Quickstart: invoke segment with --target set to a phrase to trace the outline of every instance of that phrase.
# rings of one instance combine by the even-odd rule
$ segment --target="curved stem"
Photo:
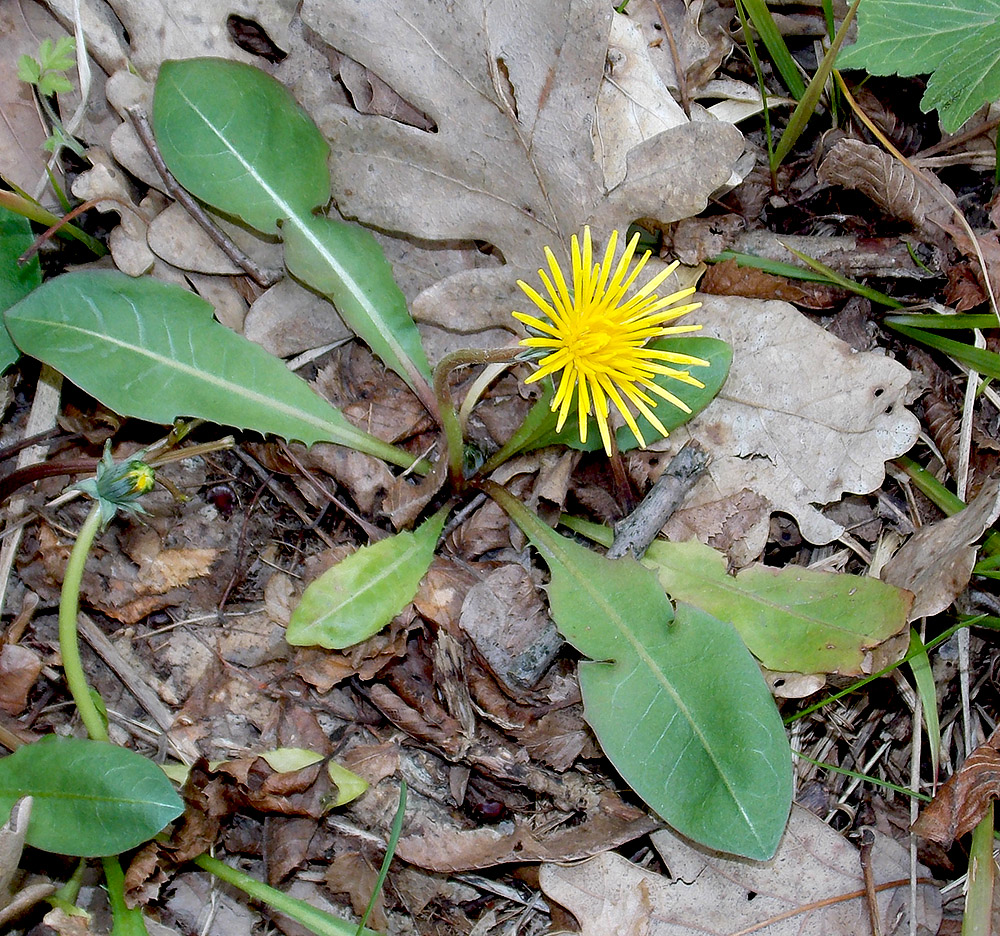
[[[438,402],[439,420],[445,434],[448,451],[449,478],[455,490],[460,491],[464,485],[464,441],[462,429],[449,387],[449,381],[452,371],[462,366],[498,363],[512,363],[523,349],[516,347],[509,347],[491,350],[480,350],[476,349],[460,350],[447,355],[439,361],[434,371],[434,391]]]
[[[89,736],[93,740],[108,741],[109,737],[106,725],[91,695],[81,661],[77,625],[80,586],[86,560],[101,522],[101,513],[99,505],[95,501],[78,535],[67,564],[61,594],[59,614],[59,642],[66,681]]]

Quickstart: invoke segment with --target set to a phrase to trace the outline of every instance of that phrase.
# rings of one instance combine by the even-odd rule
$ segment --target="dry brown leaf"
[[[348,339],[354,337],[330,303],[290,279],[286,278],[262,294],[251,306],[244,323],[244,335],[276,356],[287,357],[309,349]]]
[[[243,275],[243,268],[234,263],[206,232],[179,203],[174,202],[158,213],[150,222],[146,236],[149,247],[157,256],[179,269],[217,275]],[[238,247],[262,268],[280,268],[283,256],[280,244],[271,243],[249,233],[246,228],[212,214],[213,221]],[[336,317],[331,308],[330,317]]]
[[[61,936],[91,936],[94,932],[90,926],[90,915],[69,914],[62,907],[55,907],[43,916],[43,923]]]
[[[54,42],[68,33],[41,5],[31,0],[10,0],[0,4],[0,34],[3,38],[4,53],[0,58],[0,131],[0,175],[7,181],[33,194],[41,179],[45,178],[45,167],[49,154],[41,148],[47,136],[30,86],[17,78],[18,61],[21,55],[37,57],[39,42],[48,38]]]
[[[700,0],[631,0],[628,9],[629,18],[640,25],[649,49],[649,55],[663,80],[669,88],[676,90],[679,84],[675,73],[674,60],[660,21],[661,14],[667,18],[689,91],[696,97],[702,85],[714,77],[722,63],[732,51],[733,43],[729,30],[728,10],[721,5],[708,4]]]
[[[218,554],[216,549],[164,548],[159,534],[153,528],[133,528],[126,536],[121,549],[95,553],[89,560],[82,582],[81,594],[87,603],[122,623],[133,624],[154,611],[180,602],[186,588],[196,579],[207,576]],[[52,583],[61,582],[70,547],[48,526],[41,525],[38,532],[40,567],[26,566],[22,574],[36,589],[52,589]]]
[[[729,296],[741,296],[763,299],[779,299],[812,309],[824,309],[831,308],[843,300],[844,290],[823,284],[794,280],[770,274],[756,268],[741,267],[736,260],[727,260],[720,263],[710,265],[699,286],[700,290],[705,293]]]
[[[828,936],[853,936],[870,931],[857,848],[807,810],[793,805],[789,826],[775,856],[769,862],[752,862],[698,849],[669,831],[659,831],[650,836],[669,870],[670,878],[646,871],[614,853],[605,853],[586,863],[569,867],[542,865],[539,882],[545,894],[573,912],[581,926],[582,936],[606,936],[611,932],[626,932],[646,920],[646,936],[725,936],[751,929],[772,936],[802,936],[807,933]],[[877,831],[871,866],[876,884],[899,880],[900,886],[877,895],[885,932],[907,932],[909,862],[905,848]],[[941,893],[933,886],[919,887],[917,933],[921,936],[935,936],[941,919]],[[829,902],[844,894],[855,894],[849,901]],[[819,902],[827,904],[776,919]],[[635,897],[641,887],[648,896],[648,903]]]
[[[256,669],[254,681],[244,677],[240,670],[225,663],[209,651],[208,658],[211,662],[201,672],[168,734],[180,744],[195,747],[213,760],[224,760],[231,757],[234,751],[246,750],[255,743],[264,729],[275,722],[281,703],[262,692],[262,680],[266,683],[269,677],[263,668]]]
[[[326,871],[325,882],[331,892],[349,895],[353,910],[359,916],[364,914],[373,893],[375,893],[379,870],[359,852],[344,852],[334,857]],[[387,925],[385,915],[383,893],[379,891],[369,923],[374,929],[385,930]]]
[[[945,302],[952,307],[959,313],[965,312],[986,301],[986,294],[982,287],[971,263],[965,262],[951,265],[947,270],[947,276],[948,280],[944,295]]]
[[[990,803],[1000,795],[1000,727],[968,756],[960,769],[943,784],[932,801],[922,812],[911,828],[914,833],[949,847],[954,841],[972,830],[984,816]]]
[[[987,481],[965,509],[957,514],[924,527],[915,533],[885,565],[881,575],[883,581],[911,591],[916,596],[908,619],[934,615],[945,610],[967,586],[976,560],[977,547],[973,545],[1000,515],[1000,477],[993,477]]]
[[[34,686],[43,665],[40,656],[32,649],[21,645],[4,643],[0,647],[0,709],[12,715],[18,715],[26,708],[28,694]]]
[[[720,500],[703,503],[698,506],[684,507],[673,514],[661,532],[670,540],[679,542],[697,539],[727,554],[733,567],[743,567],[755,559],[759,550],[756,545],[761,531],[768,530],[770,523],[770,501],[748,489],[742,489]]]
[[[989,285],[995,296],[1000,294],[1000,240],[996,231],[991,231],[986,233],[976,235],[977,244],[987,265]],[[942,224],[943,228],[951,237],[960,250],[965,254],[979,279],[980,287],[985,285],[976,250],[964,229],[949,219],[950,223]]]
[[[713,190],[726,182],[743,149],[743,138],[732,126],[716,121],[686,123],[650,137],[628,151],[626,179],[608,191],[605,184],[606,167],[595,148],[593,117],[598,105],[611,32],[612,11],[597,0],[564,0],[559,4],[462,2],[413,9],[397,4],[361,9],[343,0],[308,0],[301,6],[302,21],[331,45],[370,69],[437,125],[437,133],[426,133],[381,117],[360,114],[338,103],[326,72],[307,72],[300,85],[301,98],[330,140],[334,153],[334,198],[342,211],[371,225],[428,240],[483,240],[498,247],[508,267],[459,273],[428,289],[414,303],[415,316],[464,333],[498,325],[510,328],[517,277],[533,275],[546,244],[565,260],[570,235],[589,222],[602,240],[612,228],[625,228],[636,217],[651,217],[666,222],[698,213]],[[622,110],[631,106],[624,94],[616,95]],[[664,88],[658,104],[672,107]],[[602,108],[601,123],[612,118]]]
[[[421,581],[417,594],[412,601],[421,617],[456,637],[459,633],[459,622],[465,597],[469,589],[478,581],[465,563],[460,563],[444,556],[435,556],[428,571]]]
[[[304,46],[304,38],[296,39],[289,28],[292,20],[292,8],[278,0],[239,0],[223,5],[209,4],[195,0],[172,0],[168,5],[156,0],[109,0],[107,18],[117,17],[119,24],[110,36],[101,31],[95,37],[94,54],[109,73],[127,65],[145,79],[153,79],[161,62],[166,59],[180,59],[201,56],[217,56],[261,65],[263,60],[239,48],[233,41],[227,28],[227,17],[232,14],[255,20],[263,27],[274,43],[286,51]],[[72,21],[73,0],[48,0],[51,6]],[[122,26],[128,39],[127,44],[123,41]]]
[[[717,399],[702,413],[655,448],[674,455],[688,439],[696,439],[711,455],[710,465],[684,506],[698,507],[748,490],[769,502],[770,509],[790,513],[796,520],[806,540],[819,545],[840,537],[844,527],[822,515],[815,505],[837,501],[846,493],[869,493],[882,485],[885,461],[907,451],[916,440],[920,423],[904,407],[910,372],[900,364],[878,353],[856,352],[784,302],[707,296],[697,314],[706,334],[721,338],[733,345],[734,358],[730,376]],[[755,559],[766,541],[767,524],[758,523],[749,530],[742,544],[744,554]]]
[[[910,170],[880,147],[851,139],[842,139],[833,146],[818,170],[819,181],[859,190],[871,199],[885,212],[936,238],[940,237],[936,222],[948,223],[952,218],[951,212],[941,199],[930,194],[925,186],[921,185]],[[936,188],[945,188],[936,178],[924,170],[917,170]]]
[[[559,652],[564,642],[549,617],[537,583],[523,566],[511,563],[492,571],[468,590],[462,607],[460,624],[498,679],[515,692],[534,686]]]
[[[512,862],[539,861],[575,861],[631,841],[659,827],[660,823],[639,810],[618,803],[614,809],[594,808],[582,823],[568,827],[558,826],[554,830],[534,831],[526,820],[519,818],[496,825],[469,829],[460,829],[442,823],[426,811],[415,811],[414,818],[399,840],[396,854],[402,860],[426,869],[441,872],[451,872],[491,867]]]

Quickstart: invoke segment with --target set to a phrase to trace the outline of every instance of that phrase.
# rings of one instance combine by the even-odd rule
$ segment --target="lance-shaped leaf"
[[[727,573],[725,555],[697,541],[679,543],[656,541],[649,547],[642,561],[655,572],[663,589],[675,599],[690,602],[721,619],[732,622],[751,651],[768,669],[789,672],[859,675],[866,651],[903,630],[913,598],[910,593],[870,577],[821,572],[793,566],[777,569],[755,564],[732,576]]]
[[[592,660],[580,663],[579,676],[587,718],[609,759],[639,796],[679,832],[708,847],[758,860],[773,856],[785,826],[792,798],[791,753],[780,717],[758,667],[733,627],[692,606],[678,603],[676,614],[653,573],[631,558],[611,561],[556,533],[497,485],[489,484],[488,490],[530,539],[550,569],[549,599],[553,620],[566,639]]]
[[[342,223],[315,218],[312,213],[329,202],[328,145],[317,127],[284,86],[260,70],[238,62],[213,58],[163,62],[154,95],[153,120],[158,144],[166,164],[181,184],[198,198],[221,211],[237,217],[264,234],[295,238],[287,262],[294,275],[333,300],[350,327],[431,406],[433,397],[426,382],[431,373],[414,323],[407,313],[405,300],[375,239]]]
[[[821,572],[793,566],[780,569],[754,564],[734,576],[727,573],[725,555],[698,541],[672,542],[657,540],[650,545],[641,562],[655,572],[663,589],[676,600],[688,602],[733,625],[754,655],[771,671],[860,675],[866,651],[905,629],[913,597],[909,592],[870,577]],[[567,526],[608,547],[614,535],[607,527],[566,517]]]
[[[0,822],[4,822],[16,800],[27,794],[35,798],[26,840],[32,846],[47,851],[82,857],[107,856],[129,850],[153,837],[183,811],[183,803],[164,773],[156,764],[135,752],[106,742],[50,736],[0,759]]]
[[[333,302],[348,325],[366,340],[374,353],[385,363],[395,362],[392,366],[418,394],[431,412],[436,412],[437,404],[424,379],[430,370],[420,338],[407,309],[405,298],[392,277],[391,268],[374,236],[368,230],[330,219],[310,216],[295,216],[282,225],[286,264],[290,273],[324,295]]]
[[[342,649],[375,635],[414,598],[421,580],[430,566],[449,508],[443,508],[413,532],[405,531],[359,549],[324,573],[307,588],[292,615],[286,633],[288,643],[298,646],[320,646],[330,649]]]
[[[341,444],[407,468],[414,461],[408,454],[351,425],[340,412],[263,349],[214,321],[212,305],[182,288],[149,278],[135,279],[113,271],[67,273],[40,286],[5,313],[7,328],[19,349],[48,364],[117,413],[159,423],[169,423],[179,416],[197,417],[225,425],[276,435],[310,444],[321,440]]]

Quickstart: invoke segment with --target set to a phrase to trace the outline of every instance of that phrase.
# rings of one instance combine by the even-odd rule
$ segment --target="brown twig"
[[[708,454],[695,442],[691,441],[685,444],[673,459],[636,509],[615,525],[615,539],[607,554],[608,558],[617,559],[629,553],[636,558],[640,558],[666,522],[681,503],[708,465]]]
[[[865,895],[872,936],[882,936],[882,930],[871,861],[875,838],[874,834],[870,827],[862,830],[859,856],[865,887]]]
[[[125,200],[109,194],[106,194],[98,198],[87,201],[77,206],[39,235],[33,243],[18,259],[18,264],[23,264],[30,260],[38,251],[44,243],[61,230],[61,228],[86,211],[103,202],[112,202],[132,212],[144,221],[148,220],[135,205]]]
[[[727,936],[746,936],[798,915],[812,911],[852,900],[866,895],[866,889],[860,889],[850,892],[830,897],[797,907],[759,922],[742,930],[727,934]],[[909,885],[911,881],[907,878],[892,881],[874,886],[874,891],[879,892]],[[925,878],[918,878],[916,883],[922,885],[934,885],[938,884],[933,879]]]
[[[239,248],[218,226],[202,207],[180,184],[167,167],[158,148],[152,129],[144,111],[135,104],[125,109],[141,141],[171,196],[185,207],[194,219],[229,258],[246,272],[248,276],[261,286],[271,286],[283,278],[283,272],[262,268]]]
[[[659,0],[653,0],[656,10],[668,44],[673,64],[682,106],[686,116],[690,119],[691,113],[691,103],[685,74],[682,65],[679,52],[672,29],[661,7]]]

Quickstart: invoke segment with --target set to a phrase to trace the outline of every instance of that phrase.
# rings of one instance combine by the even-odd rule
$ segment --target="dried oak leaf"
[[[759,931],[772,936],[801,936],[806,933],[828,936],[851,936],[871,930],[857,848],[804,808],[793,806],[789,824],[776,855],[768,862],[750,862],[699,849],[668,830],[650,835],[671,876],[667,877],[647,871],[611,852],[569,867],[546,864],[540,870],[540,885],[545,894],[572,912],[580,924],[582,936],[604,936],[608,933],[639,933],[648,936],[706,936]],[[872,853],[872,869],[876,884],[908,879],[907,851],[893,839],[876,832],[876,844]],[[909,898],[905,887],[882,891],[877,898],[885,932],[906,932]],[[936,887],[921,885],[918,890],[916,932],[924,936],[936,935],[941,920],[940,893]],[[845,894],[853,895],[851,900],[836,899]]]
[[[674,455],[687,440],[696,438],[711,456],[710,465],[685,503],[686,508],[698,507],[748,490],[770,502],[770,509],[792,514],[806,540],[821,545],[837,538],[843,531],[842,525],[824,516],[816,506],[839,500],[845,493],[865,494],[877,489],[884,479],[884,462],[907,451],[916,440],[920,423],[904,407],[910,373],[903,365],[877,353],[859,352],[815,324],[785,302],[706,296],[697,314],[706,334],[724,339],[733,346],[734,358],[728,381],[710,407],[655,448]],[[763,549],[768,527],[765,513],[762,520],[747,531],[742,544],[744,557],[754,558]]]
[[[11,2],[0,5],[0,33],[4,38],[4,54],[0,60],[0,113],[4,114],[0,126],[0,174],[8,183],[32,192],[44,177],[48,154],[42,149],[47,133],[30,86],[18,78],[18,60],[22,54],[37,57],[39,40],[43,37],[51,38],[53,42],[66,35],[64,28],[41,4],[30,2]]]
[[[40,656],[31,648],[17,644],[3,643],[0,647],[0,709],[11,715],[19,715],[27,706],[28,694],[34,686],[43,666]]]
[[[962,766],[938,791],[932,802],[925,808],[911,828],[914,833],[949,847],[957,839],[973,829],[984,815],[990,803],[1000,795],[1000,727],[988,739],[971,753]]]
[[[886,564],[881,575],[883,581],[911,591],[916,596],[909,615],[910,620],[943,612],[968,585],[976,559],[977,548],[974,544],[1000,515],[1000,476],[989,479],[965,509],[957,514],[924,527],[914,534]]]
[[[381,116],[362,114],[337,102],[337,92],[326,70],[307,70],[296,91],[331,144],[334,199],[342,213],[375,227],[424,240],[481,240],[497,247],[507,266],[458,272],[424,291],[413,303],[415,317],[463,333],[510,324],[510,310],[521,297],[515,280],[533,275],[548,244],[566,264],[570,235],[589,223],[603,239],[612,228],[624,229],[638,216],[668,222],[699,213],[711,193],[728,181],[744,147],[742,135],[731,125],[709,118],[656,133],[628,151],[625,179],[613,182],[614,167],[599,157],[596,124],[614,13],[602,0],[561,0],[555,3],[458,1],[446,4],[403,3],[360,6],[348,0],[305,0],[301,8],[302,21],[328,44],[370,69],[434,123],[437,132],[426,132]],[[626,109],[629,102],[620,94],[616,105]]]

